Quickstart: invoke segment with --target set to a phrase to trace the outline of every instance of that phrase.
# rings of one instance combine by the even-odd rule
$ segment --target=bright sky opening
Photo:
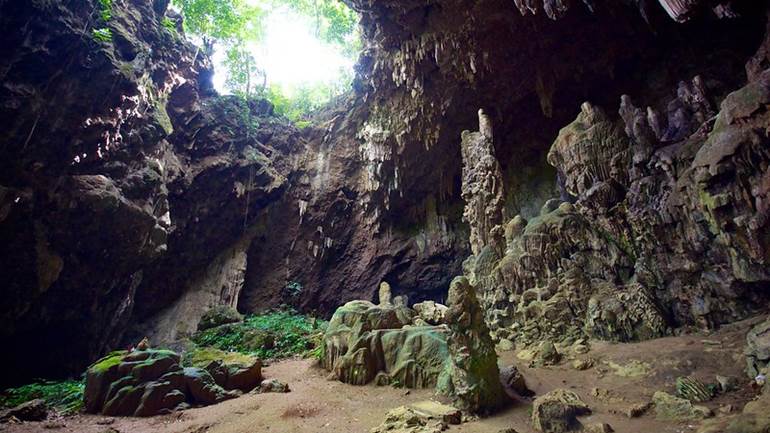
[[[280,86],[288,93],[301,84],[310,84],[323,82],[330,83],[338,81],[343,74],[353,70],[354,61],[343,54],[341,48],[321,41],[314,34],[314,26],[310,19],[285,8],[273,10],[267,17],[265,24],[265,34],[260,44],[250,44],[249,48],[260,67],[266,71],[268,83]],[[214,55],[215,71],[214,86],[221,93],[229,93],[225,87],[226,72],[223,63],[225,53],[218,49]]]

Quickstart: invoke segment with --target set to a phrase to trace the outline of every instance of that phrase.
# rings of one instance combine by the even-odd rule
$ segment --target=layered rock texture
[[[351,92],[318,115],[315,126],[300,131],[272,114],[270,103],[218,96],[211,90],[211,62],[184,37],[178,17],[163,0],[113,1],[112,19],[102,23],[97,0],[0,2],[0,27],[5,38],[0,51],[0,116],[5,120],[0,155],[0,255],[3,303],[0,309],[0,338],[14,350],[2,358],[0,370],[16,372],[0,382],[79,372],[106,352],[148,336],[153,343],[169,343],[194,333],[205,310],[221,304],[249,313],[284,304],[325,315],[354,299],[374,300],[380,281],[387,281],[395,295],[444,303],[451,279],[464,272],[477,291],[492,336],[518,343],[587,335],[616,340],[657,337],[683,325],[714,326],[742,317],[767,300],[768,126],[770,43],[765,36],[767,1],[633,1],[477,0],[346,1],[361,14],[364,46]],[[93,36],[101,28],[110,28],[110,40]],[[161,24],[164,17],[178,25],[175,31]],[[29,357],[42,346],[47,356]]]
[[[411,388],[436,388],[437,394],[451,400],[457,408],[473,413],[494,411],[509,400],[502,387],[494,345],[490,337],[475,290],[465,277],[456,277],[449,287],[449,305],[442,320],[444,324],[436,326],[427,326],[419,315],[407,306],[394,306],[390,301],[390,292],[385,285],[380,293],[380,305],[375,305],[367,301],[352,301],[339,308],[335,313],[324,336],[322,366],[331,371],[334,377],[342,382],[357,385],[369,384],[401,386]]]
[[[173,351],[152,349],[125,351],[112,353],[94,364],[86,371],[85,402],[85,411],[112,416],[150,416],[165,413],[191,405],[208,405],[237,397],[243,392],[248,392],[262,383],[261,362],[257,359],[248,359],[246,363],[225,365],[218,361],[202,367],[181,367],[181,357]]]

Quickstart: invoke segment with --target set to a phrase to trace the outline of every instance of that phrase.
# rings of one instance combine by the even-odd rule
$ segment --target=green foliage
[[[293,88],[286,89],[280,86],[270,85],[265,92],[265,97],[273,103],[277,114],[282,115],[294,122],[298,127],[307,126],[310,115],[324,106],[332,99],[342,94],[349,85],[353,77],[345,76],[342,72],[340,81],[333,83],[327,83],[321,82],[309,84],[303,84]]]
[[[241,44],[228,47],[225,58],[224,65],[228,72],[225,84],[233,93],[244,98],[248,98],[256,94],[262,94],[266,85],[266,75],[264,71],[257,67],[257,63],[252,54]]]
[[[318,38],[329,43],[337,44],[343,47],[354,48],[360,39],[356,33],[358,17],[356,13],[340,0],[273,0],[274,5],[278,7],[287,5],[297,12],[313,20],[315,33]]]
[[[204,347],[213,347],[221,350],[244,353],[256,356],[262,359],[283,358],[299,355],[311,355],[315,353],[327,324],[327,322],[301,315],[294,311],[276,311],[260,315],[247,316],[243,323],[224,325],[195,334],[192,339],[197,345]]]
[[[265,97],[274,104],[277,113],[293,121],[299,127],[309,126],[309,115],[349,88],[352,77],[342,72],[337,82],[304,85],[289,89],[266,85],[268,78],[248,48],[251,43],[259,43],[264,33],[264,19],[270,11],[287,7],[313,23],[316,35],[320,40],[339,46],[348,57],[356,57],[361,48],[357,25],[358,15],[340,0],[172,0],[185,16],[184,24],[186,32],[202,39],[206,53],[212,54],[215,42],[225,53],[224,67],[226,71],[225,86],[234,94],[243,98]]]
[[[290,297],[294,297],[298,296],[302,293],[303,289],[303,288],[302,284],[296,281],[292,281],[288,283],[287,283],[284,289],[285,293]]]
[[[173,4],[180,8],[184,15],[184,23],[185,31],[202,38],[207,48],[211,48],[214,42],[231,43],[255,40],[261,35],[264,10],[251,4],[246,0],[173,0]]]
[[[36,399],[43,399],[51,407],[62,413],[67,414],[78,412],[83,406],[83,395],[85,386],[83,381],[67,380],[69,381],[42,381],[13,388],[7,389],[0,394],[0,407],[13,407],[28,401]]]
[[[105,23],[109,21],[112,17],[112,0],[98,0],[99,12],[100,19]]]
[[[161,25],[172,33],[177,35],[177,31],[176,24],[172,20],[167,17],[163,17],[161,21]]]
[[[92,29],[92,37],[98,42],[110,42],[112,39],[112,33],[110,29],[105,27],[105,28]]]

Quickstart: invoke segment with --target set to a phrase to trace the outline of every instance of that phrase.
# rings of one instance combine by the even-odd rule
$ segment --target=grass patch
[[[13,407],[26,402],[36,399],[41,399],[45,400],[49,407],[53,408],[63,414],[71,414],[80,411],[83,406],[83,396],[85,385],[83,381],[68,380],[66,381],[48,381],[42,380],[42,381],[4,390],[0,395],[0,407]]]
[[[286,358],[297,355],[310,356],[316,355],[328,322],[311,318],[293,311],[275,311],[265,314],[247,316],[242,323],[228,324],[205,330],[194,335],[192,339],[198,346],[211,347],[225,351],[238,352],[256,356],[262,359],[275,359]]]

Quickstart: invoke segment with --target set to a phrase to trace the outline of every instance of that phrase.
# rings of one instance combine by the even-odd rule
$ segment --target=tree
[[[227,48],[224,65],[227,70],[227,76],[225,84],[235,94],[247,98],[264,93],[267,83],[267,76],[264,70],[258,67],[257,63],[254,57],[248,50],[244,44],[236,44]]]
[[[173,0],[174,5],[180,8],[184,16],[184,25],[187,32],[201,38],[206,54],[212,55],[215,42],[221,42],[233,44],[253,40],[258,40],[262,32],[262,19],[264,15],[264,9],[249,4],[246,0]]]
[[[187,33],[199,38],[207,55],[213,55],[215,44],[225,52],[224,65],[227,74],[225,84],[232,93],[243,97],[264,96],[273,102],[277,112],[294,121],[307,120],[308,114],[318,109],[332,98],[340,94],[349,86],[351,76],[341,73],[338,82],[307,85],[288,90],[275,86],[268,86],[266,73],[258,64],[248,48],[250,44],[258,43],[263,35],[264,19],[271,10],[287,7],[301,15],[312,20],[317,39],[340,46],[347,57],[354,57],[360,50],[360,40],[357,30],[358,15],[339,0],[172,0],[174,5],[179,8],[184,16],[184,25]]]

